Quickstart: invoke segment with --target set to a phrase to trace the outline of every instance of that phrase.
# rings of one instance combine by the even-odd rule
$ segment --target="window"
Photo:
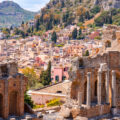
[[[55,93],[62,93],[62,91],[58,91]]]
[[[59,76],[56,76],[55,78],[56,82],[59,82]]]
[[[8,70],[7,65],[3,65],[5,66],[1,66],[2,77],[8,77]]]
[[[62,80],[65,80],[66,78],[66,76],[62,76]]]
[[[111,43],[112,42],[108,41],[105,43],[106,47],[106,48],[111,47]]]

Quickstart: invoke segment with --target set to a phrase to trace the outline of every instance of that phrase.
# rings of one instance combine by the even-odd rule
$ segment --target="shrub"
[[[26,92],[24,95],[24,102],[27,103],[32,109],[34,106],[34,104],[30,96],[29,95],[28,96]]]
[[[63,47],[64,45],[63,44],[59,44],[59,45],[56,46],[58,47]]]
[[[62,105],[62,103],[59,98],[55,99],[54,99],[47,103],[47,107],[57,106]]]
[[[33,109],[44,108],[46,106],[42,104],[43,105],[34,105]]]
[[[90,11],[91,13],[96,14],[100,12],[101,8],[98,6],[94,6]]]

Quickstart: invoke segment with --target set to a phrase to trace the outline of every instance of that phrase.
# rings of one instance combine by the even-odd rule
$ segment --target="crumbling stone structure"
[[[120,27],[119,27],[115,25],[111,25],[107,26],[103,28],[103,32],[101,33],[103,33],[102,37],[102,41],[104,45],[102,46],[104,46],[103,49],[106,50],[108,48],[112,47],[112,45],[114,41],[119,42],[120,38]]]
[[[23,76],[24,75],[18,73],[17,64],[14,62],[7,62],[9,61],[0,63],[0,117],[5,118],[5,119],[12,115],[19,116],[24,115],[24,92],[26,91],[27,79],[27,78]]]
[[[113,114],[116,114],[117,112],[120,108],[120,52],[114,51],[110,51],[112,52],[104,53],[103,55],[99,55],[93,58],[83,58],[83,66],[78,66],[82,64],[78,62],[80,62],[78,58],[74,61],[73,62],[73,68],[74,78],[71,70],[71,79],[73,80],[71,88],[71,98],[77,100],[78,102],[78,109],[72,109],[73,118],[74,117],[78,116],[77,115],[90,118],[110,113],[111,110]]]

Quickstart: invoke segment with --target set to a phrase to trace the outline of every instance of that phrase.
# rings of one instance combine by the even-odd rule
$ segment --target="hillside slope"
[[[85,21],[84,25],[86,26],[90,24],[92,24],[96,21],[94,20],[99,17],[101,13],[97,13],[94,18],[93,18],[89,20]]]
[[[0,4],[0,27],[4,27],[17,26],[21,25],[22,21],[26,21],[25,22],[34,18],[35,13],[31,12],[28,11],[23,9],[17,4],[11,1],[5,1],[1,3]]]
[[[50,1],[41,11],[39,15],[39,16],[36,17],[36,21],[37,21],[34,29],[36,30],[34,31],[45,31],[50,30],[58,26],[62,28],[63,28],[69,25],[79,24],[80,23],[84,23],[85,21],[85,25],[92,24],[96,18],[100,16],[101,15],[97,13],[103,13],[100,11],[108,10],[112,8],[120,8],[120,0],[50,0]]]

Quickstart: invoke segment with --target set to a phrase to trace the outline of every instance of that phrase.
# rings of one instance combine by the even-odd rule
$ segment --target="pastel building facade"
[[[58,82],[65,81],[63,80],[68,80],[69,78],[68,71],[68,67],[63,67],[65,68],[61,67],[55,67],[57,68],[53,68],[51,72],[51,78],[53,83]]]

